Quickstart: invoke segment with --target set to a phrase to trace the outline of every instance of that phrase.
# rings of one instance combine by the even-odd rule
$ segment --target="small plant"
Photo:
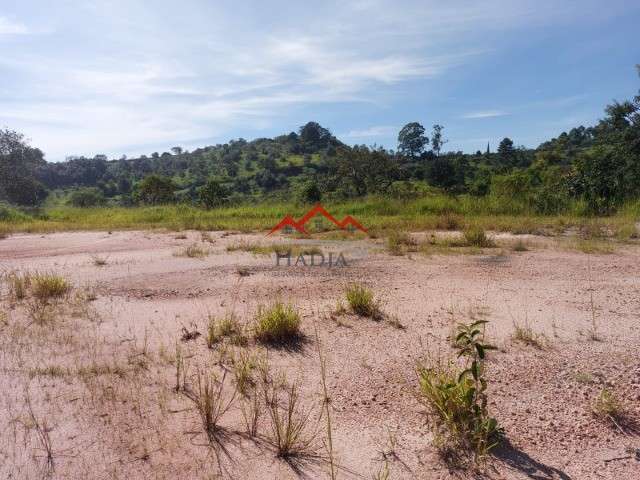
[[[476,247],[481,248],[488,248],[495,247],[495,243],[492,239],[488,237],[483,229],[476,227],[471,228],[467,229],[463,232],[464,239],[467,245]]]
[[[514,326],[514,331],[512,335],[512,339],[517,342],[540,349],[544,348],[544,335],[536,333],[533,330],[528,324],[522,325],[515,323]]]
[[[213,439],[219,428],[220,419],[229,411],[235,398],[236,390],[230,395],[224,394],[224,388],[226,376],[226,370],[219,382],[213,373],[202,373],[198,372],[197,379],[197,390],[194,394],[190,394],[189,398],[194,402],[201,417],[203,427],[210,440]]]
[[[219,319],[212,316],[209,317],[209,321],[207,331],[206,341],[209,348],[213,348],[213,345],[221,341],[225,336],[236,340],[234,343],[242,343],[244,342],[237,339],[244,338],[243,329],[234,313],[229,313]]]
[[[36,273],[31,278],[31,288],[33,296],[40,301],[46,301],[53,298],[59,298],[67,294],[71,288],[71,284],[64,277],[51,273]]]
[[[251,389],[255,386],[255,381],[253,377],[253,372],[256,367],[256,361],[254,357],[245,352],[241,352],[238,356],[234,358],[233,365],[233,370],[236,387],[239,392],[243,395],[247,395]]]
[[[624,408],[614,392],[604,387],[600,392],[593,405],[592,408],[594,415],[598,418],[611,420],[616,426],[623,416]]]
[[[486,351],[495,348],[484,343],[483,326],[488,322],[481,320],[468,325],[460,325],[455,340],[458,356],[465,359],[465,368],[460,372],[456,372],[453,366],[418,367],[420,390],[423,399],[435,419],[436,437],[443,438],[455,449],[460,448],[472,452],[475,463],[482,460],[497,443],[502,432],[497,422],[488,412],[487,383],[484,365]]]
[[[528,251],[528,247],[527,246],[523,240],[519,239],[513,244],[512,249],[513,251],[518,252],[523,252]]]
[[[263,306],[259,306],[256,318],[255,337],[260,341],[268,343],[276,343],[285,342],[297,338],[300,334],[300,325],[301,321],[300,316],[293,305],[283,303],[278,301],[267,307]]]
[[[250,269],[246,267],[238,267],[237,270],[238,275],[242,277],[245,277],[250,275],[251,273]]]
[[[23,273],[15,272],[11,272],[4,277],[8,285],[9,292],[9,296],[13,299],[18,301],[23,299],[27,296],[29,288],[31,287],[31,275],[27,272]]]
[[[392,232],[387,239],[387,249],[391,255],[399,256],[404,255],[406,251],[417,251],[418,244],[417,241],[408,234],[404,232]]]
[[[241,410],[247,434],[251,437],[257,437],[259,422],[263,412],[263,407],[258,389],[253,389],[248,396],[248,398],[244,398],[241,403]]]
[[[107,265],[108,261],[106,257],[102,257],[97,255],[93,255],[92,258],[92,264],[99,267]]]
[[[194,243],[180,250],[173,255],[178,256],[183,256],[191,258],[199,258],[201,259],[207,256],[210,252],[209,250],[198,245]]]
[[[375,303],[373,292],[367,287],[361,284],[352,284],[347,287],[345,295],[350,308],[355,315],[377,319],[381,318],[381,312],[376,302]]]
[[[179,390],[185,390],[186,378],[186,365],[185,361],[180,344],[176,342],[175,363],[176,370],[175,381],[176,381],[175,388],[176,393],[181,391]]]
[[[278,457],[285,458],[305,456],[312,453],[315,439],[315,434],[306,432],[310,417],[311,411],[304,411],[299,404],[300,395],[298,386],[293,384],[285,390],[286,398],[281,398],[280,389],[266,387],[264,391],[266,407],[269,415],[271,429],[270,434],[270,439],[276,449]]]
[[[202,231],[201,234],[201,240],[202,242],[206,242],[212,244],[216,243],[215,242],[215,241],[212,237],[209,232]]]

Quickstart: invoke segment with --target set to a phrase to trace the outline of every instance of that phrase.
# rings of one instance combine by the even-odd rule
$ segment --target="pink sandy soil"
[[[92,291],[95,298],[81,308],[66,309],[50,324],[39,326],[29,319],[25,302],[10,300],[3,285],[0,324],[0,478],[129,478],[203,479],[221,477],[243,479],[329,478],[324,417],[318,422],[322,401],[318,346],[327,358],[327,380],[333,424],[333,446],[339,478],[372,478],[387,462],[391,479],[475,478],[473,472],[448,468],[437,453],[425,407],[417,400],[416,364],[427,359],[455,357],[447,339],[455,323],[480,318],[488,320],[487,338],[500,349],[490,354],[488,369],[490,408],[506,432],[507,441],[489,457],[482,476],[500,479],[640,479],[640,442],[636,425],[640,420],[640,246],[620,245],[613,254],[590,255],[557,246],[553,240],[529,237],[535,245],[526,253],[494,248],[475,255],[388,255],[381,240],[313,241],[325,251],[343,251],[349,265],[343,268],[275,266],[274,257],[225,249],[241,241],[265,242],[265,235],[210,232],[211,243],[202,241],[200,232],[140,232],[79,232],[48,234],[16,234],[0,241],[0,260],[3,273],[19,270],[56,272],[70,279],[76,292]],[[261,418],[258,440],[245,435],[238,399],[221,421],[225,433],[213,447],[208,441],[192,401],[174,390],[176,343],[187,360],[187,381],[194,385],[196,372],[219,367],[220,347],[206,348],[207,317],[232,312],[249,325],[259,305],[278,299],[291,302],[301,311],[304,340],[295,348],[263,348],[251,341],[247,350],[266,354],[273,369],[301,387],[303,405],[311,411],[309,428],[317,429],[314,456],[290,463],[278,458],[269,439],[268,418]],[[403,330],[387,322],[333,313],[349,282],[363,282],[374,291],[385,313],[403,323]],[[599,420],[592,413],[592,404],[603,387],[614,392],[626,410],[626,425]],[[538,336],[544,347],[526,346],[511,339],[516,325],[528,325]],[[43,424],[51,443],[54,464],[49,466],[33,418]],[[195,242],[211,251],[202,259],[174,255]],[[182,341],[183,328],[203,334],[194,340]],[[48,374],[47,367],[57,367],[68,373]],[[81,375],[73,372],[93,366],[92,373]],[[105,266],[95,266],[97,256],[107,261]],[[591,339],[595,318],[598,340]]]

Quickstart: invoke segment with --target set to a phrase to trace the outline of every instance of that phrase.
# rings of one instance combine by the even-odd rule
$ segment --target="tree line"
[[[634,98],[606,106],[604,118],[592,127],[577,127],[532,149],[516,147],[511,139],[503,138],[495,152],[488,150],[470,154],[442,151],[447,142],[443,125],[435,124],[430,133],[418,122],[407,123],[399,132],[397,151],[366,145],[347,146],[316,122],[310,122],[286,135],[249,141],[242,139],[189,151],[174,146],[171,151],[130,158],[109,159],[103,154],[92,158],[74,157],[58,163],[46,162],[42,151],[30,145],[21,134],[6,128],[0,131],[0,201],[23,206],[39,206],[53,192],[73,206],[157,204],[184,202],[211,208],[225,204],[270,199],[297,199],[302,202],[313,202],[323,199],[342,199],[374,194],[403,198],[411,198],[439,191],[452,195],[494,196],[503,200],[524,203],[539,214],[561,213],[574,200],[582,201],[588,213],[605,214],[613,212],[626,200],[640,198],[640,94]]]

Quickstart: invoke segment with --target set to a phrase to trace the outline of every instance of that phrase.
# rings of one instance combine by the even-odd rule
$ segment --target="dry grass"
[[[38,300],[43,301],[60,298],[66,295],[71,290],[71,285],[69,281],[62,276],[52,273],[36,273],[31,276],[31,291],[33,296]]]
[[[178,256],[192,258],[197,258],[202,259],[210,254],[210,250],[195,243],[181,249],[174,253],[174,256]]]
[[[364,285],[355,283],[347,286],[345,294],[348,305],[353,313],[359,316],[371,318],[375,320],[380,320],[383,316],[378,303],[375,301],[373,291]]]
[[[198,373],[197,378],[197,390],[193,393],[189,393],[188,397],[194,402],[202,421],[203,428],[211,441],[214,438],[219,428],[219,423],[222,418],[230,409],[235,399],[236,393],[236,389],[230,395],[225,392],[225,388],[226,370],[219,382],[213,372]]]
[[[310,455],[314,453],[316,432],[310,432],[308,428],[312,410],[304,410],[300,404],[300,392],[297,384],[293,384],[285,390],[284,399],[279,389],[266,387],[264,391],[266,408],[270,419],[270,431],[269,439],[275,448],[278,456],[285,459]]]
[[[514,322],[514,331],[512,335],[512,339],[517,342],[540,349],[543,349],[546,343],[546,338],[543,334],[535,333],[528,323],[522,325]]]
[[[22,272],[15,271],[9,273],[4,276],[4,279],[8,286],[9,296],[12,300],[19,301],[26,297],[31,286],[31,274],[28,272]]]
[[[246,343],[246,337],[244,333],[244,327],[240,323],[237,317],[232,313],[228,313],[220,319],[213,316],[209,316],[206,339],[207,345],[211,349],[215,344],[221,342],[225,337],[230,339],[234,344],[242,344]]]
[[[293,305],[278,301],[268,306],[259,305],[255,320],[255,336],[257,340],[266,343],[285,343],[297,339],[300,335],[300,327],[301,319],[299,314]]]

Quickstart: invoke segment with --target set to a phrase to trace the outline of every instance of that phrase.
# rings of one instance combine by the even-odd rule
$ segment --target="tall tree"
[[[431,141],[432,149],[435,155],[439,156],[441,149],[444,144],[448,142],[448,140],[444,139],[442,133],[444,126],[438,124],[434,124],[431,136]]]
[[[424,127],[418,122],[412,122],[405,125],[400,131],[398,135],[398,152],[404,155],[415,158],[421,155],[429,141],[428,137],[424,135],[425,131]]]

